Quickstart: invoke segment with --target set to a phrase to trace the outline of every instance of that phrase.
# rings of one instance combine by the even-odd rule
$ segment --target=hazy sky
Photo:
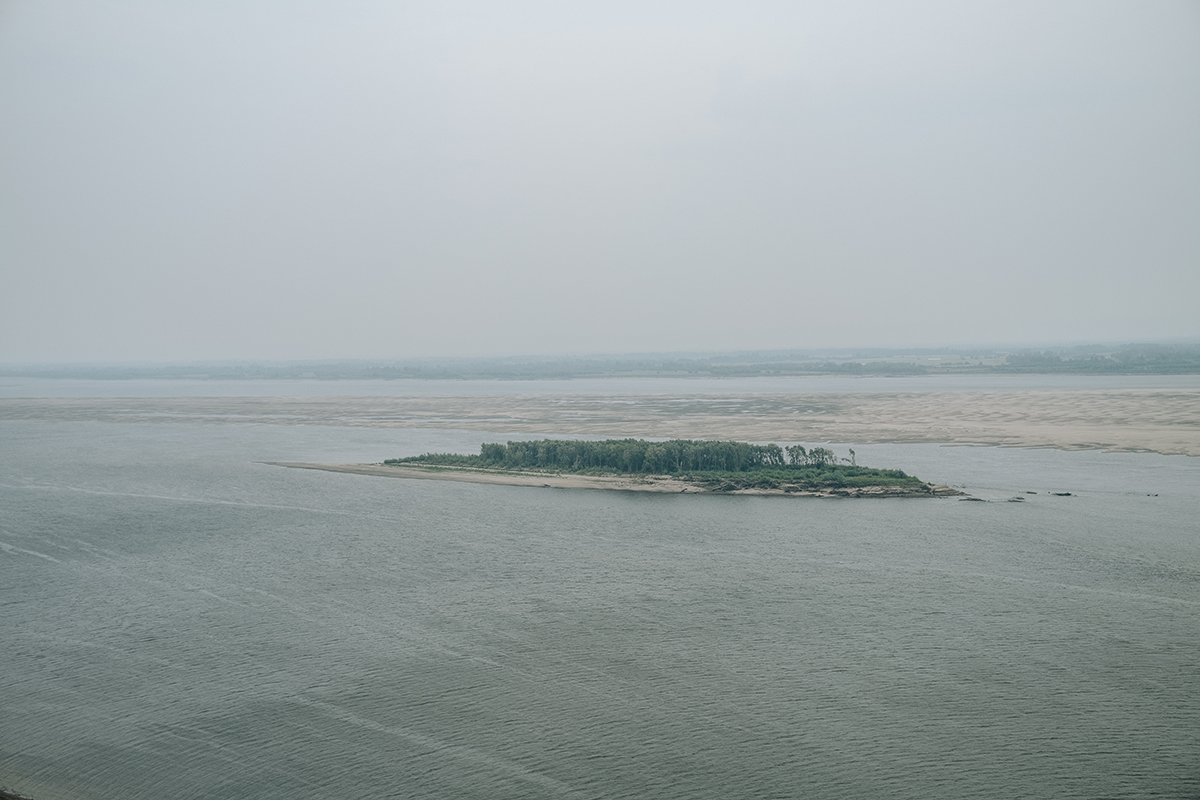
[[[1200,336],[1200,4],[1194,2],[812,3],[439,3],[260,1],[155,2],[26,0],[0,3],[0,361],[45,361],[376,357],[1138,340]]]

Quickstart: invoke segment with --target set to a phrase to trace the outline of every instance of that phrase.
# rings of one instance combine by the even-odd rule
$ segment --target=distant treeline
[[[1007,356],[1004,364],[993,367],[991,371],[1000,372],[1040,374],[1200,374],[1200,347],[1174,347],[1159,345],[1130,345],[1110,352],[1048,351],[1019,353]]]
[[[877,361],[812,361],[778,360],[745,361],[730,357],[657,359],[651,358],[608,359],[588,358],[538,360],[488,359],[454,359],[388,363],[335,362],[329,363],[193,364],[161,365],[0,365],[0,377],[53,378],[104,380],[515,380],[562,380],[615,377],[674,377],[709,378],[831,374],[872,375],[921,375],[929,371],[918,364]]]
[[[833,374],[842,375],[912,376],[930,374],[1020,373],[1027,374],[1200,374],[1200,345],[1131,344],[1118,347],[1085,346],[1038,352],[957,351],[947,350],[908,351],[866,350],[823,355],[790,351],[776,351],[686,355],[677,354],[576,357],[465,358],[432,358],[389,361],[335,361],[96,365],[0,365],[0,377],[64,378],[108,380],[136,379],[217,380],[402,380],[406,379],[545,380],[616,377],[742,377]]]
[[[742,442],[707,440],[675,440],[656,442],[638,439],[591,441],[547,440],[483,444],[479,455],[430,454],[384,461],[390,465],[414,464],[488,469],[549,470],[561,472],[683,475],[711,479],[732,474],[761,473],[764,479],[827,485],[849,485],[919,483],[916,479],[899,470],[883,470],[857,466],[852,449],[849,459],[839,459],[831,450],[822,447],[806,448],[799,445],[784,447],[775,444],[759,445]]]

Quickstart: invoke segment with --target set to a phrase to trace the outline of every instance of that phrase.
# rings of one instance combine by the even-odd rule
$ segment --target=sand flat
[[[274,466],[406,479],[435,480],[551,488],[588,488],[670,493],[701,493],[703,489],[679,480],[657,476],[642,479],[613,476],[588,476],[582,475],[505,472],[492,472],[480,470],[461,470],[449,468],[425,468],[414,466],[395,466],[379,464],[286,462],[265,462]]]
[[[813,490],[788,491],[781,489],[749,488],[718,492],[697,484],[664,475],[626,476],[599,476],[435,467],[400,466],[377,464],[287,462],[265,462],[275,466],[404,479],[436,480],[548,488],[589,489],[683,494],[770,495],[797,497],[844,497],[863,498],[955,496],[963,494],[949,487],[929,483],[918,490],[902,487],[871,486],[851,489]]]
[[[434,428],[507,432],[516,435],[583,435],[597,437],[719,438],[755,441],[849,443],[965,443],[1010,446],[1141,451],[1200,456],[1200,390],[1116,390],[988,391],[824,394],[530,395],[419,397],[72,398],[0,399],[0,419],[96,420],[114,422],[198,422],[210,424],[310,424],[359,427]]]

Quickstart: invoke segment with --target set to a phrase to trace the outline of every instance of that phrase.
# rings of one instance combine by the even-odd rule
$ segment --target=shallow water
[[[1152,455],[911,445],[856,447],[860,463],[900,467],[998,502],[673,496],[396,480],[268,467],[267,460],[373,460],[431,450],[470,450],[505,433],[231,425],[0,422],[0,783],[43,800],[97,798],[290,798],[327,790],[346,797],[806,797],[1197,797],[1200,791],[1200,460]]]

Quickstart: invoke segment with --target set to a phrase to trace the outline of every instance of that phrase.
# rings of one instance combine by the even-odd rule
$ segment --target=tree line
[[[742,442],[710,440],[675,440],[655,442],[640,439],[598,440],[546,440],[483,444],[479,455],[432,454],[389,460],[387,464],[420,463],[514,469],[552,469],[564,471],[610,470],[625,473],[682,474],[697,472],[749,472],[766,469],[826,469],[854,463],[854,451],[850,450],[851,458],[842,461],[829,449],[821,447],[806,448],[799,445],[784,447],[775,444],[759,445]]]

